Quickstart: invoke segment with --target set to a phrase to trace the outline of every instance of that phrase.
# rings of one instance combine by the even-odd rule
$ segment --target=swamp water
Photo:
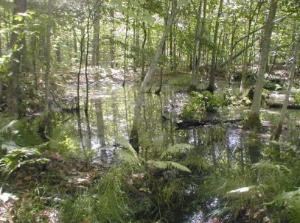
[[[182,204],[183,208],[190,206],[183,211],[179,209],[176,222],[197,223],[213,223],[222,221],[214,218],[212,213],[216,212],[222,204],[221,200],[206,193],[207,185],[202,187],[211,174],[223,175],[230,174],[231,170],[237,169],[240,175],[246,174],[251,165],[260,161],[264,154],[269,141],[272,126],[278,118],[280,110],[263,110],[262,115],[264,122],[264,132],[258,135],[242,130],[241,123],[209,125],[179,129],[176,123],[181,122],[179,115],[183,106],[188,101],[188,96],[184,93],[179,93],[173,86],[165,85],[160,96],[145,93],[137,129],[140,147],[140,156],[147,160],[159,157],[162,152],[172,145],[188,144],[193,147],[193,151],[189,158],[192,163],[191,167],[193,174],[188,178],[182,178],[187,179],[185,192],[189,198],[189,203]],[[133,123],[135,103],[137,96],[136,88],[132,86],[123,87],[112,83],[108,85],[94,85],[90,91],[89,109],[88,116],[82,111],[80,121],[83,136],[81,142],[84,147],[90,147],[95,152],[92,162],[103,167],[112,167],[117,161],[116,151],[120,148],[117,146],[119,137],[129,140]],[[284,140],[295,142],[299,141],[298,130],[300,111],[289,111],[288,130],[284,131]],[[72,133],[79,142],[77,116],[70,114],[62,114],[57,117],[60,128]],[[218,119],[227,120],[244,117],[246,110],[225,108],[217,114]],[[69,96],[76,96],[76,91],[70,87],[67,92]],[[215,185],[211,190],[218,190],[226,185]],[[84,103],[84,92],[82,92],[81,102]],[[53,130],[57,127],[54,120]],[[205,173],[200,172],[202,167]],[[200,171],[196,168],[200,166]]]

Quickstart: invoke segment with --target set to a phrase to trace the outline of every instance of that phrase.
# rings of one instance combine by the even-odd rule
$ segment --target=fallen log
[[[240,122],[244,120],[242,119],[236,119],[224,120],[216,119],[212,119],[210,120],[187,120],[176,123],[177,127],[177,129],[184,129],[192,127],[197,127],[211,125],[228,124],[235,124]]]
[[[266,101],[267,106],[271,108],[281,108],[284,102],[286,95],[282,93],[279,93],[275,92],[277,93],[272,93],[267,96]],[[289,99],[288,109],[300,109],[300,104],[295,100],[295,96],[292,94]]]

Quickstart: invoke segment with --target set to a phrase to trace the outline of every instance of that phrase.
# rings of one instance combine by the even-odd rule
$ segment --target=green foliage
[[[272,206],[274,206],[279,212],[279,217],[282,219],[288,220],[288,222],[295,223],[296,223],[300,222],[300,190],[299,187],[296,191],[285,192],[277,196],[273,202],[272,201]]]
[[[148,168],[152,168],[160,170],[164,170],[173,169],[184,172],[191,173],[191,169],[190,171],[187,167],[176,162],[168,161],[155,161],[151,160],[147,161]]]
[[[193,92],[191,93],[191,97],[189,101],[185,106],[183,110],[182,116],[186,119],[200,119],[204,117],[205,112],[215,112],[221,107],[226,105],[227,103],[226,99],[224,95],[218,94],[213,94],[207,91],[205,91],[200,93],[198,92]]]
[[[49,144],[49,149],[53,152],[57,152],[66,158],[69,159],[75,158],[80,159],[84,159],[93,155],[91,150],[91,154],[84,154],[81,149],[80,146],[76,130],[73,125],[71,125],[67,123],[56,122],[54,129],[53,127],[51,138]]]
[[[294,97],[295,101],[296,104],[299,105],[300,105],[300,92],[297,92]]]
[[[121,149],[118,153],[119,157],[120,160],[126,163],[128,163],[132,165],[139,164],[140,164],[141,161],[137,153],[128,141],[124,138],[119,138],[118,141],[119,146],[120,144]]]
[[[159,195],[162,203],[168,204],[169,208],[178,208],[184,206],[185,198],[186,182],[179,178],[168,182],[164,185],[162,187],[160,190]]]
[[[177,144],[173,145],[170,145],[166,150],[165,149],[161,155],[161,158],[168,158],[177,157],[179,155],[185,154],[191,150],[194,147],[189,144]]]
[[[124,163],[131,166],[140,166],[143,164],[151,168],[162,170],[174,169],[179,171],[186,172],[190,173],[191,171],[185,166],[177,162],[169,161],[155,160],[151,160],[145,161],[143,158],[139,157],[137,153],[126,139],[120,139],[119,138],[118,143],[121,147],[121,149],[118,153],[119,159]],[[183,153],[186,150],[192,149],[189,145],[179,144],[168,148],[166,151],[161,154],[161,158],[166,158],[173,154]],[[185,148],[187,149],[182,149]]]
[[[196,152],[191,152],[193,153],[188,154],[186,158],[182,161],[182,164],[188,167],[193,173],[197,173],[203,175],[201,174],[207,173],[210,169],[210,167],[208,161],[201,155]]]
[[[129,208],[129,201],[128,195],[125,191],[126,180],[127,172],[125,166],[120,167],[112,169],[92,188],[74,199],[71,198],[64,202],[62,209],[62,222],[127,222],[131,212]]]
[[[49,160],[45,158],[42,158],[41,154],[37,149],[31,148],[18,148],[8,152],[5,156],[0,159],[0,169],[2,173],[9,176],[10,175],[18,169],[21,168],[28,166],[36,166],[43,165],[49,162]]]
[[[15,210],[14,222],[19,223],[26,223],[39,222],[44,223],[49,222],[49,218],[48,220],[42,213],[45,209],[46,203],[40,197],[33,194],[28,194],[25,198],[20,200],[17,204]]]
[[[256,178],[257,182],[258,185],[262,185],[264,188],[265,193],[268,193],[267,197],[268,196],[273,196],[279,193],[285,189],[291,180],[290,177],[291,170],[286,167],[285,165],[273,163],[269,161],[262,161],[253,165],[253,167],[252,167],[256,174]]]
[[[269,81],[265,83],[264,88],[265,89],[272,91],[277,91],[282,90],[283,87],[277,83],[276,83]]]
[[[10,119],[5,121],[5,124],[2,125],[0,129],[0,136],[1,136],[7,140],[11,140],[15,142],[18,145],[22,147],[27,147],[39,145],[43,143],[43,141],[40,136],[38,132],[41,120],[38,118],[34,120],[21,119],[19,120],[12,120]]]

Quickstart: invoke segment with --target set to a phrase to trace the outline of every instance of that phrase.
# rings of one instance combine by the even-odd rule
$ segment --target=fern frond
[[[176,162],[168,161],[159,161],[149,160],[148,162],[147,160],[147,165],[153,168],[161,170],[174,169],[183,172],[191,173],[191,170],[185,166]]]
[[[165,158],[170,156],[174,156],[180,154],[185,153],[189,151],[194,147],[189,144],[175,144],[170,146],[162,153],[161,158]]]

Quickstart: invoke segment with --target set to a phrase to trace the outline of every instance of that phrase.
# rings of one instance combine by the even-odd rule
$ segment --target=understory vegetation
[[[7,223],[234,223],[300,223],[300,61],[300,0],[292,0],[66,0],[0,0],[0,222]]]

